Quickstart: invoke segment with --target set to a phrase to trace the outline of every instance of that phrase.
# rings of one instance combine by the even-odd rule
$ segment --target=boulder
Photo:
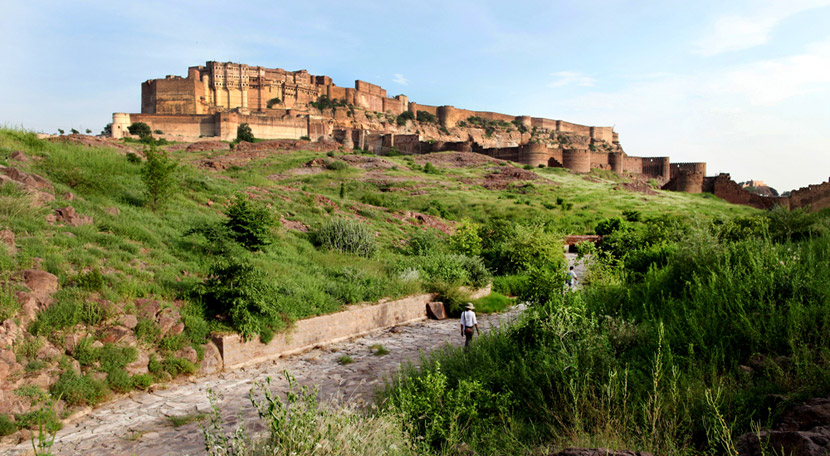
[[[30,161],[28,157],[21,151],[15,151],[10,154],[8,158],[16,161],[24,163],[28,163]]]
[[[140,298],[142,299],[136,299],[135,303],[139,316],[144,318],[151,319],[155,319],[156,315],[157,315],[161,308],[161,303],[155,300]]]
[[[76,197],[72,192],[67,192],[63,194],[63,199],[67,201],[73,201],[77,198]]]
[[[101,340],[106,343],[116,343],[124,341],[130,336],[132,336],[132,330],[126,327],[120,325],[111,327],[105,330]]]
[[[170,308],[165,308],[158,314],[157,321],[158,325],[161,331],[161,335],[176,334],[174,330],[181,321],[181,316],[177,310]],[[178,332],[179,333],[183,330],[183,326]]]
[[[209,342],[204,345],[205,351],[204,356],[199,367],[199,372],[204,375],[219,372],[223,369],[223,362],[221,354],[217,346],[213,342]]]
[[[19,325],[11,318],[4,321],[0,325],[0,349],[11,348],[17,339],[22,336],[23,332]]]
[[[181,349],[175,352],[174,356],[187,360],[194,364],[198,364],[198,354],[193,347],[188,346]]]
[[[43,361],[50,361],[56,359],[64,353],[64,351],[56,347],[47,341],[44,345],[38,352],[36,356],[37,359]]]
[[[427,314],[429,318],[437,320],[442,320],[447,318],[447,316],[443,302],[429,302],[426,306]]]
[[[94,219],[90,216],[78,214],[73,207],[68,206],[61,208],[55,209],[54,214],[47,217],[47,221],[51,223],[64,223],[71,226],[75,226],[90,225],[94,223]]]
[[[762,431],[758,433],[750,432],[740,437],[736,443],[736,447],[740,456],[761,456],[765,454],[790,454],[802,456],[825,456],[830,454],[830,398],[815,398],[787,410],[773,429]]]
[[[149,356],[146,352],[142,350],[138,350],[138,355],[136,361],[127,365],[124,369],[131,375],[144,374],[148,373]]]
[[[130,314],[126,314],[118,317],[118,323],[123,326],[132,330],[137,326],[138,320],[136,316]]]
[[[23,369],[23,366],[16,362],[16,357],[13,351],[9,349],[0,350],[0,381],[4,381],[10,375]]]
[[[0,245],[5,245],[10,253],[13,254],[17,252],[15,241],[15,236],[13,231],[7,229],[3,230],[0,230]]]
[[[65,353],[73,357],[75,349],[80,341],[87,335],[83,333],[73,333],[68,335],[64,339],[64,343]]]
[[[120,209],[119,209],[116,207],[108,207],[103,210],[106,212],[106,213],[112,216],[115,216],[120,215]]]
[[[53,192],[53,185],[47,180],[36,174],[24,172],[17,168],[13,167],[1,168],[0,172],[14,181],[19,183],[24,186],[27,190],[34,191],[36,190],[41,191]]]
[[[34,296],[39,298],[51,295],[58,290],[58,278],[54,275],[48,272],[40,270],[23,270],[23,278],[26,285],[31,291]]]

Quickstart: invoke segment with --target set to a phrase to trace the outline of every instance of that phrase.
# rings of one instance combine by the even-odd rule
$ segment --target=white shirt
[[[475,313],[471,310],[467,310],[462,313],[461,318],[461,324],[466,327],[470,327],[475,326],[477,322]]]

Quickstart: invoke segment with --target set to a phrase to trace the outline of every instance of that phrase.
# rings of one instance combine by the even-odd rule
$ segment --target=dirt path
[[[218,404],[227,423],[232,426],[238,419],[255,420],[256,414],[247,396],[255,382],[271,377],[274,391],[284,390],[287,385],[282,374],[286,369],[303,385],[317,385],[322,397],[358,401],[370,401],[376,387],[397,370],[402,363],[419,361],[420,354],[448,344],[459,345],[463,342],[456,319],[439,321],[429,320],[411,325],[378,331],[360,338],[250,367],[194,379],[188,382],[170,384],[167,388],[145,393],[139,393],[108,403],[72,420],[58,433],[53,451],[56,455],[135,455],[148,456],[205,454],[202,434],[196,423],[173,427],[169,418],[208,412],[207,389],[214,391],[219,398]],[[520,306],[504,314],[479,317],[481,329],[485,332],[514,317],[522,310]],[[16,446],[0,445],[0,454],[21,455],[31,451],[31,443],[27,442]],[[383,356],[375,356],[371,347],[376,344],[383,345],[390,352]],[[337,360],[346,354],[354,360],[353,364],[341,365]]]

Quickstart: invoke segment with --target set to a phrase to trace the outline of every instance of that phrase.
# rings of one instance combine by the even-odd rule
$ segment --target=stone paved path
[[[354,401],[370,401],[375,389],[383,385],[384,379],[394,374],[402,363],[419,361],[421,354],[448,344],[459,345],[463,342],[456,319],[440,321],[429,320],[410,325],[377,331],[360,338],[331,345],[327,347],[241,369],[193,379],[189,382],[175,383],[148,393],[139,393],[108,403],[72,420],[58,433],[53,450],[56,455],[138,455],[143,456],[196,455],[205,453],[202,433],[196,423],[175,427],[170,424],[170,417],[209,412],[208,389],[214,391],[219,398],[218,404],[228,425],[234,426],[239,416],[246,420],[255,420],[256,412],[248,398],[248,393],[255,383],[271,376],[274,391],[286,390],[287,385],[282,372],[288,370],[301,385],[317,385],[323,398]],[[518,306],[505,314],[479,317],[479,327],[485,332],[518,314],[523,307]],[[0,445],[0,454],[21,455],[31,452],[31,443],[14,446]],[[379,343],[390,351],[386,356],[375,356],[371,347]],[[344,355],[350,356],[355,363],[341,366],[337,359]]]

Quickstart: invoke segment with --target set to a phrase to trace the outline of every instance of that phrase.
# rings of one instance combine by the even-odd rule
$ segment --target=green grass
[[[338,357],[337,362],[342,365],[345,365],[350,364],[355,362],[353,358],[351,356],[347,355],[340,355],[342,356]]]
[[[458,288],[484,286],[495,272],[495,291],[519,295],[526,286],[527,269],[557,262],[559,248],[553,248],[562,234],[590,234],[599,220],[636,210],[643,220],[668,213],[711,220],[759,213],[753,209],[695,195],[659,192],[654,196],[614,189],[620,177],[596,172],[594,182],[560,169],[533,169],[540,179],[489,190],[480,185],[499,166],[487,164],[463,168],[418,165],[412,156],[385,157],[395,167],[368,171],[355,164],[338,170],[305,167],[309,161],[326,155],[306,150],[272,154],[219,171],[200,168],[200,159],[221,160],[233,151],[188,152],[162,145],[175,163],[176,190],[156,213],[147,208],[141,174],[145,161],[132,159],[121,150],[41,140],[28,131],[0,128],[0,150],[19,150],[33,159],[27,163],[4,163],[51,180],[56,201],[40,203],[14,183],[0,186],[0,228],[15,232],[16,255],[0,247],[0,318],[10,318],[20,309],[15,293],[23,290],[18,271],[38,267],[58,276],[60,287],[51,306],[26,329],[61,346],[66,335],[76,332],[88,334],[73,353],[84,371],[80,374],[64,372],[52,394],[64,393],[71,404],[96,403],[112,392],[148,387],[149,377],[127,377],[123,363],[112,361],[118,347],[93,348],[93,343],[124,314],[136,314],[135,299],[148,298],[179,309],[186,327],[182,335],[163,337],[154,321],[140,317],[133,335],[151,358],[150,371],[155,382],[194,372],[198,366],[173,354],[188,345],[200,352],[209,332],[234,330],[265,340],[302,318],[339,311],[346,305],[400,297],[426,291],[438,291],[451,303],[465,302]],[[298,221],[309,228],[308,233],[265,224],[255,227],[257,236],[268,242],[246,250],[234,239],[186,233],[193,228],[227,225],[229,209],[240,195],[254,200],[276,220]],[[408,240],[425,229],[415,213],[423,213],[450,225],[461,221],[477,230],[500,229],[493,219],[509,220],[514,231],[499,240],[482,231],[481,252],[442,233],[420,253],[406,247]],[[246,287],[207,288],[211,271],[230,257],[250,265],[258,273],[252,278],[228,273],[229,278],[251,279]],[[355,249],[321,248],[317,232],[341,218],[361,228],[351,239],[366,248]],[[92,224],[76,227],[46,223],[46,216],[67,205],[95,220]],[[31,364],[37,352],[30,346],[15,349],[32,369],[57,367],[57,360]],[[218,290],[239,292],[217,312],[205,298]],[[480,312],[497,311],[510,301],[496,294],[476,304]],[[143,144],[121,143],[143,157]],[[93,380],[95,371],[107,374],[107,382]],[[515,272],[510,280],[498,275]],[[133,355],[117,352],[128,360]]]
[[[476,313],[480,313],[485,314],[502,312],[503,311],[514,304],[515,300],[505,296],[497,292],[492,292],[491,294],[477,300],[473,301]]]

